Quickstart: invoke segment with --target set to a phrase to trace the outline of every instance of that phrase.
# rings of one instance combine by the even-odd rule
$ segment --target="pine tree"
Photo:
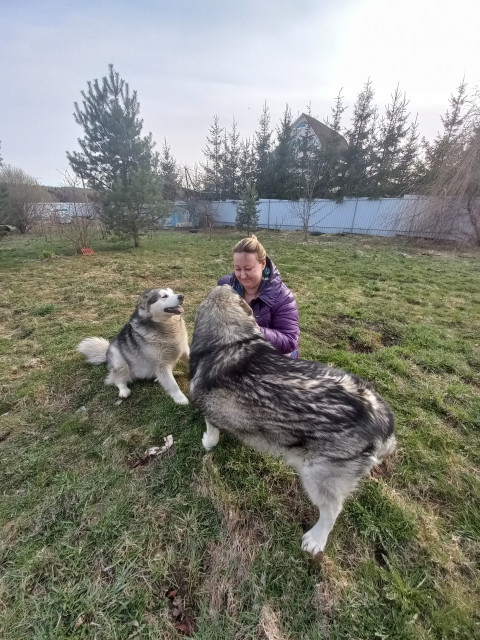
[[[247,139],[241,142],[239,150],[239,180],[238,184],[240,193],[248,186],[246,185],[253,183],[255,178],[256,160],[254,147],[250,140]]]
[[[81,178],[86,185],[97,192],[106,224],[110,229],[130,235],[137,247],[144,220],[144,215],[137,215],[140,206],[149,211],[153,204],[159,207],[157,218],[167,215],[165,209],[159,206],[159,192],[151,187],[158,184],[158,155],[155,151],[151,134],[142,137],[143,122],[139,117],[139,105],[136,91],[130,92],[128,83],[123,80],[110,63],[108,76],[88,82],[88,90],[81,92],[83,100],[81,105],[75,103],[75,120],[84,129],[84,138],[79,140],[81,152],[66,153],[75,174]],[[124,224],[125,220],[137,216],[138,219],[133,232],[131,224]],[[110,205],[113,200],[117,203],[119,214],[117,220]]]
[[[343,147],[338,142],[326,140],[322,146],[319,154],[320,174],[319,184],[316,192],[318,197],[334,199],[339,202],[343,201],[345,188],[345,176],[347,165],[347,154]],[[332,122],[327,118],[324,123],[337,133],[341,134],[343,114],[347,108],[343,102],[342,87],[336,96],[334,104],[331,110],[331,114]]]
[[[220,160],[220,189],[219,198],[222,200],[226,200],[229,196],[231,190],[229,166],[229,157],[230,153],[228,135],[226,129],[223,129],[223,135]]]
[[[291,110],[287,104],[279,125],[277,128],[277,143],[271,157],[272,159],[271,171],[273,178],[273,190],[272,197],[280,199],[289,199],[294,197],[295,187],[295,140],[292,128],[292,121]]]
[[[407,110],[408,102],[406,95],[401,93],[398,85],[390,103],[386,108],[385,115],[380,122],[378,129],[376,142],[377,148],[376,165],[373,170],[371,195],[379,197],[393,197],[402,195],[410,188],[412,181],[412,174],[418,152],[418,138],[417,125],[408,123],[410,115]]]
[[[252,185],[247,185],[241,195],[241,200],[238,204],[236,210],[236,219],[235,223],[237,229],[246,231],[248,234],[256,229],[259,221],[258,196],[255,187]]]
[[[140,107],[135,90],[130,94],[129,86],[119,75],[110,63],[108,76],[103,77],[101,84],[96,78],[93,82],[88,81],[88,92],[81,91],[83,99],[82,105],[75,103],[75,121],[84,128],[85,138],[77,140],[83,152],[66,153],[75,173],[82,178],[89,187],[100,192],[111,189],[114,182],[119,179],[127,181],[131,170],[143,170],[147,172],[156,172],[158,161],[158,154],[153,151],[154,145],[151,135],[141,137],[143,122],[138,116]]]
[[[130,172],[128,183],[120,178],[113,183],[112,188],[105,195],[103,212],[102,217],[107,227],[117,232],[132,237],[135,247],[139,247],[141,231],[158,228],[170,213],[171,207],[163,196],[163,182],[159,175],[139,170]]]
[[[224,160],[225,170],[225,198],[236,198],[239,193],[239,177],[240,149],[239,134],[236,121],[233,118],[232,126],[226,140],[225,148],[226,156]]]
[[[410,125],[408,134],[405,141],[399,161],[396,168],[396,174],[395,178],[398,186],[398,193],[403,195],[407,193],[411,193],[418,188],[419,183],[423,180],[425,170],[423,162],[420,156],[420,149],[419,140],[418,123],[417,119]]]
[[[256,189],[261,198],[271,198],[272,188],[271,161],[271,140],[272,132],[270,128],[270,113],[266,101],[263,107],[261,116],[259,122],[259,127],[255,135],[255,149],[257,161],[256,166]]]
[[[223,129],[219,123],[219,117],[215,115],[207,137],[207,144],[203,152],[205,159],[205,163],[201,164],[204,174],[203,180],[204,186],[204,191],[213,199],[220,199],[222,194],[222,187],[223,145],[224,139],[222,135]]]
[[[163,183],[163,195],[166,200],[173,202],[180,196],[181,190],[181,177],[180,170],[171,152],[170,148],[165,138],[159,162],[160,172]]]
[[[374,93],[371,81],[367,80],[354,105],[354,112],[351,127],[346,133],[347,140],[349,147],[347,154],[344,187],[344,195],[353,197],[368,196],[372,193],[372,186],[371,173],[376,161],[375,152],[375,137],[377,118],[377,109],[373,102]]]
[[[424,140],[423,144],[425,151],[426,161],[426,169],[425,184],[430,185],[436,182],[439,175],[444,175],[446,167],[445,163],[455,164],[454,158],[456,149],[460,150],[458,142],[467,112],[467,84],[463,79],[457,89],[456,94],[452,94],[449,99],[449,108],[441,119],[443,127],[443,132],[438,134],[433,143],[430,144]]]
[[[342,92],[343,88],[341,88],[335,99],[335,103],[331,110],[332,122],[330,123],[327,117],[325,122],[328,126],[338,133],[340,133],[341,129],[341,122],[343,114],[347,107],[343,103],[343,99]]]

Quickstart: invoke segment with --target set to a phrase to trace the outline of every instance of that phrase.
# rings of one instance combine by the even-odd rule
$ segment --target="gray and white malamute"
[[[183,295],[174,293],[170,288],[153,288],[145,291],[140,295],[135,309],[129,320],[110,344],[105,338],[92,337],[84,339],[77,347],[78,351],[85,355],[89,363],[94,364],[107,363],[108,375],[105,381],[106,385],[116,385],[119,390],[119,398],[127,398],[131,392],[127,385],[136,379],[155,379],[173,399],[177,404],[188,404],[188,400],[178,386],[172,372],[175,365],[179,359],[188,364],[189,355],[188,338],[181,305],[184,299]]]
[[[218,443],[220,430],[224,430],[257,450],[281,457],[298,472],[310,500],[319,508],[320,518],[313,528],[303,535],[303,549],[315,555],[323,551],[329,534],[346,498],[355,488],[360,479],[395,449],[394,417],[386,402],[355,375],[314,362],[291,359],[281,354],[264,339],[248,304],[228,285],[215,287],[200,305],[196,317],[190,355],[190,399],[206,419],[206,429],[202,442],[208,451]]]

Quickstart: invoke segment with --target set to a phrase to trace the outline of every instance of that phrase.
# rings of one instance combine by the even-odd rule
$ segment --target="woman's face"
[[[265,259],[260,262],[255,253],[238,252],[240,253],[234,253],[233,258],[235,276],[243,286],[247,292],[255,292],[257,291],[262,279],[262,273],[266,263]]]

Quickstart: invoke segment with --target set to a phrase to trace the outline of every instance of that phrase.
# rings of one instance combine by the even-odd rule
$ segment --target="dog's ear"
[[[251,316],[253,313],[252,308],[247,304],[243,298],[239,297],[239,301],[240,305],[247,315]]]

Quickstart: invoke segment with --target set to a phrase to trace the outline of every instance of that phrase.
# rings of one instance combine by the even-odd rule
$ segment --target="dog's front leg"
[[[184,364],[188,366],[189,364],[189,347],[187,346],[185,351],[184,351],[180,357],[180,359]]]
[[[180,389],[170,369],[164,369],[158,371],[155,381],[159,383],[163,388],[172,398],[177,404],[188,404],[189,402],[187,398]]]
[[[202,444],[204,448],[209,451],[214,448],[218,443],[220,435],[220,430],[213,426],[206,420],[206,426],[207,430],[204,433],[202,439]]]

